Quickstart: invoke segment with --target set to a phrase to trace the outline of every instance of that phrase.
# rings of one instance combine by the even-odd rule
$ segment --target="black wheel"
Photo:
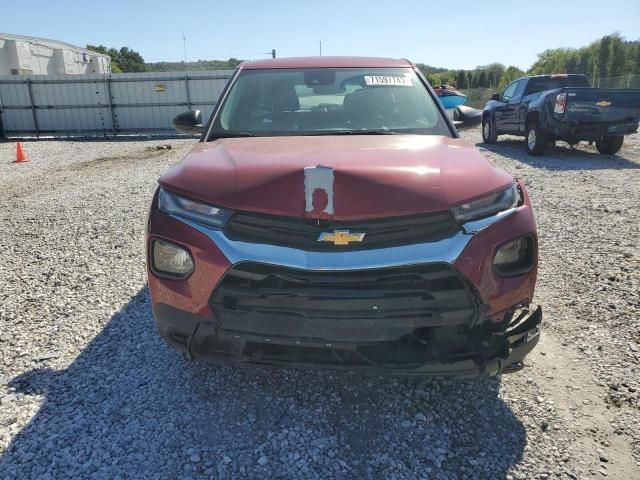
[[[617,153],[621,148],[623,144],[624,138],[623,136],[606,136],[601,139],[596,141],[596,148],[600,154],[611,155]]]
[[[496,143],[498,136],[495,126],[493,122],[490,117],[485,117],[482,121],[482,132],[483,142],[489,144]]]
[[[532,122],[527,125],[525,139],[526,149],[529,154],[534,155],[542,155],[547,149],[551,141],[549,134],[546,132],[541,130],[536,122]]]

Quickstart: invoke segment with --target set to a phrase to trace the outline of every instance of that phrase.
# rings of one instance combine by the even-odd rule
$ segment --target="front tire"
[[[493,122],[492,122],[490,117],[485,117],[482,121],[482,132],[483,142],[488,144],[492,144],[497,142],[498,135]]]
[[[535,122],[531,122],[527,127],[525,137],[526,150],[529,154],[537,156],[543,154],[549,146],[551,139],[548,133],[540,129],[539,125]]]
[[[617,153],[621,148],[623,144],[624,140],[624,136],[606,136],[601,139],[596,141],[596,148],[600,154],[607,155],[611,155]]]

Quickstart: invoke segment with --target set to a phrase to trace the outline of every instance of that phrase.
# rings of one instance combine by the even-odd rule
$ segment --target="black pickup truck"
[[[509,84],[501,94],[494,94],[483,110],[482,133],[484,143],[494,143],[500,134],[525,136],[527,152],[533,155],[541,155],[553,141],[562,140],[574,145],[581,141],[595,142],[598,151],[602,154],[614,154],[620,150],[625,135],[637,132],[640,118],[640,89],[606,89],[592,88],[586,75],[565,74],[522,77]]]

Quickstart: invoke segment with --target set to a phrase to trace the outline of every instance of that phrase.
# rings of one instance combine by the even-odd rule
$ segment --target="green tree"
[[[493,63],[479,68],[482,68],[486,73],[486,80],[487,84],[484,86],[496,88],[499,83],[505,71],[505,66],[500,63]]]
[[[529,73],[536,74],[566,73],[566,58],[568,55],[569,49],[550,49],[538,54],[538,59],[532,66]]]
[[[611,36],[607,35],[601,39],[599,43],[598,51],[597,64],[596,62],[599,77],[606,77],[608,74],[608,68],[610,56],[610,52]]]
[[[585,73],[583,72],[579,72],[578,69],[579,63],[579,59],[578,52],[574,50],[571,50],[567,52],[565,60],[565,73]]]
[[[107,55],[111,58],[112,71],[116,73],[125,72],[143,72],[147,70],[143,57],[137,52],[127,47],[123,47],[119,50],[112,48],[108,48],[103,45],[93,46],[95,45],[87,45],[86,48],[99,53]]]
[[[457,75],[455,84],[458,89],[464,89],[468,88],[467,74],[465,70],[460,70]]]
[[[427,77],[432,74],[435,73],[442,73],[447,71],[447,69],[443,68],[435,67],[428,65],[420,63],[415,64],[421,72]]]
[[[610,53],[608,67],[609,76],[613,77],[607,86],[612,87],[618,87],[624,84],[623,78],[622,78],[625,72],[625,51],[623,43],[619,36],[611,36]]]
[[[182,61],[178,62],[161,62],[147,63],[146,66],[148,71],[156,71],[160,72],[192,70],[193,71],[218,70],[234,70],[243,60],[234,58],[230,58],[227,60],[201,60],[186,62]]]
[[[486,72],[484,69],[480,70],[478,75],[477,78],[477,87],[486,88],[489,86]]]
[[[593,69],[593,60],[592,56],[589,51],[587,47],[583,49],[580,49],[577,53],[578,62],[577,63],[576,71],[571,73],[581,73],[586,75],[591,76]]]
[[[525,75],[525,73],[517,67],[513,66],[509,66],[505,71],[497,87],[497,91],[502,91],[508,84],[517,79]]]
[[[440,74],[438,73],[432,73],[427,76],[427,78],[429,82],[432,86],[441,85],[442,83],[442,79]]]
[[[137,52],[126,47],[122,47],[118,53],[118,57],[117,63],[123,72],[142,72],[146,71],[145,63],[143,57]]]

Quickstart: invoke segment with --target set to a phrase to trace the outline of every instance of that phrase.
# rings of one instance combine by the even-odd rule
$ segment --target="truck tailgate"
[[[553,114],[559,119],[570,122],[627,123],[638,122],[640,114],[640,89],[609,89],[587,88],[562,88],[557,94],[566,93],[567,97],[567,102],[564,114]]]

